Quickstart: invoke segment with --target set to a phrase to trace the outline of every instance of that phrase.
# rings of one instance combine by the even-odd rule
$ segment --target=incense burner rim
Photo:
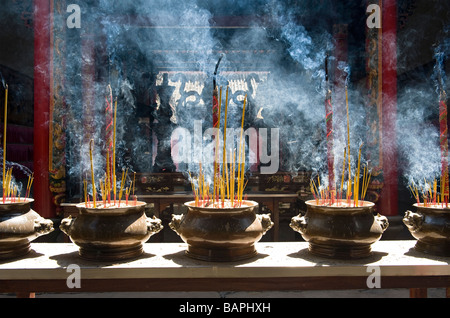
[[[189,201],[184,203],[185,206],[189,208],[200,212],[215,213],[239,213],[250,208],[254,208],[258,206],[258,204],[256,201],[248,200],[242,200],[243,203],[244,204],[238,207],[226,207],[222,208],[210,207],[195,206],[195,201]],[[228,201],[230,200],[225,200]]]
[[[414,203],[413,206],[420,210],[421,209],[423,209],[429,211],[429,212],[434,211],[440,213],[444,212],[446,213],[450,213],[450,206],[446,208],[442,207],[436,207],[424,206],[423,203]]]
[[[3,203],[3,202],[0,198],[0,213],[10,213],[13,208],[15,212],[26,212],[29,210],[31,203],[35,201],[34,200],[33,198],[28,198],[24,199],[20,199],[22,200],[19,202],[7,202]]]
[[[0,197],[0,205],[6,206],[7,205],[24,205],[29,204],[35,201],[34,200],[33,198],[23,198],[15,197],[16,200],[20,199],[20,201],[11,202],[7,202],[3,203],[3,197]]]
[[[334,206],[317,204],[315,199],[311,200],[305,201],[305,204],[309,207],[323,209],[321,208],[343,211],[354,211],[358,210],[358,211],[363,209],[372,208],[376,205],[374,203],[370,201],[358,200],[361,205],[357,206]]]
[[[84,202],[77,204],[76,207],[79,211],[80,213],[85,214],[112,215],[124,214],[125,213],[134,212],[135,210],[144,208],[147,204],[146,202],[140,201],[133,202],[131,204],[125,205],[125,202],[123,207],[110,207],[106,208],[100,207],[93,208],[95,207],[86,207],[86,203]]]

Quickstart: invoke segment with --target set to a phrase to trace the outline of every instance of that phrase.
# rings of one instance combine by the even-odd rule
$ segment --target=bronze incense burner
[[[450,256],[450,208],[441,207],[437,205],[424,206],[422,203],[418,204],[416,203],[412,206],[416,206],[417,212],[406,211],[404,216],[403,221],[409,230],[412,236],[418,240],[415,246],[415,249],[421,252],[428,254],[440,256]]]
[[[30,251],[30,242],[39,236],[50,233],[54,230],[52,221],[42,218],[38,213],[31,209],[31,204],[34,200],[30,198],[22,198],[19,203],[17,197],[14,202],[0,204],[0,260],[10,259],[25,255]]]
[[[388,228],[388,222],[386,217],[374,213],[374,203],[366,201],[359,201],[359,207],[353,207],[353,201],[347,206],[337,204],[331,206],[317,205],[315,200],[306,201],[307,210],[305,215],[300,214],[292,218],[290,225],[294,230],[300,233],[305,240],[309,242],[309,251],[313,254],[323,257],[345,259],[355,259],[367,257],[371,255],[371,245],[380,239],[383,233]]]
[[[269,214],[256,214],[255,210],[258,206],[257,202],[247,200],[243,200],[241,207],[229,208],[205,207],[195,206],[195,201],[184,203],[187,208],[187,213],[182,215],[174,215],[169,225],[182,239],[188,246],[186,255],[192,258],[208,261],[236,261],[250,258],[258,254],[255,245],[261,238],[273,225]]]
[[[79,246],[79,256],[85,259],[101,261],[112,261],[123,260],[138,257],[143,253],[143,243],[147,241],[152,235],[157,233],[163,228],[160,220],[156,218],[148,218],[145,214],[145,202],[138,201],[122,207],[96,208],[86,207],[85,203],[81,203],[76,206],[79,211],[79,215],[75,218],[70,217],[66,218],[61,221],[60,229],[69,236],[73,243]]]

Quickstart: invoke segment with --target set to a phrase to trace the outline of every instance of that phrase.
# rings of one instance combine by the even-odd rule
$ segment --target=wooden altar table
[[[182,243],[145,243],[144,248],[145,253],[137,259],[115,263],[95,262],[81,259],[78,255],[78,247],[71,243],[31,243],[32,251],[26,256],[18,260],[0,262],[0,293],[15,293],[29,296],[36,292],[123,292],[164,291],[257,291],[368,289],[368,281],[374,282],[374,275],[379,274],[379,288],[409,288],[413,297],[426,295],[426,288],[447,288],[447,298],[450,290],[450,257],[427,256],[414,250],[415,240],[409,241],[379,241],[373,245],[373,255],[368,258],[359,260],[333,260],[314,256],[309,253],[307,242],[285,242],[257,243],[258,256],[245,261],[217,263],[193,260],[185,255],[186,245]],[[67,281],[72,272],[66,270],[72,263],[80,268],[80,288],[68,288]]]

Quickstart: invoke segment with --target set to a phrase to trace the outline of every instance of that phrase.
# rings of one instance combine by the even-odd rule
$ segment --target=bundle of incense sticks
[[[2,181],[3,193],[3,203],[5,203],[7,195],[6,188],[7,184],[6,179],[6,143],[7,123],[7,110],[8,90],[8,85],[6,84],[4,88],[5,88],[5,95],[4,110],[3,139],[3,177]]]
[[[363,167],[363,175],[361,181],[361,154],[363,143],[360,145],[358,157],[357,168],[352,181],[351,167],[350,144],[350,124],[349,117],[348,94],[347,86],[345,89],[347,114],[347,145],[344,149],[344,156],[343,161],[341,182],[339,190],[336,188],[334,180],[334,169],[333,165],[328,164],[328,169],[329,181],[327,187],[321,186],[319,175],[317,178],[317,186],[313,178],[310,183],[310,190],[313,195],[317,205],[322,205],[353,206],[358,207],[360,203],[359,200],[363,201],[366,195],[371,176],[368,166]],[[345,190],[344,186],[344,182],[347,162],[348,163],[347,180],[347,186]],[[327,141],[332,131],[327,129]],[[344,190],[347,193],[344,200]],[[329,179],[331,175],[333,179]],[[328,159],[328,163],[330,163],[329,158]]]
[[[223,157],[222,168],[218,162],[219,134],[217,134],[213,181],[211,194],[210,184],[204,180],[206,180],[201,163],[199,163],[199,172],[197,176],[192,176],[189,171],[189,177],[195,201],[195,206],[200,207],[232,208],[241,206],[244,198],[243,193],[248,181],[245,183],[245,142],[243,134],[247,96],[244,97],[241,123],[241,127],[239,143],[239,150],[235,148],[227,151],[226,138],[228,103],[228,97],[229,87],[227,86],[225,101],[223,144]],[[218,113],[220,114],[222,94],[222,88],[221,87],[218,105]],[[218,123],[216,128],[220,129],[220,123]]]
[[[106,155],[105,172],[103,180],[99,180],[101,199],[101,203],[100,205],[97,199],[97,190],[95,178],[93,157],[94,145],[94,140],[90,139],[89,148],[90,166],[92,190],[92,205],[88,189],[88,184],[87,177],[83,180],[84,200],[86,207],[101,208],[105,208],[120,207],[123,195],[125,192],[125,204],[129,205],[130,193],[134,197],[133,204],[137,206],[137,197],[135,194],[135,172],[132,180],[128,184],[126,187],[128,173],[128,169],[122,171],[121,181],[119,187],[118,196],[117,193],[116,171],[115,160],[116,131],[117,113],[117,98],[115,98],[113,115],[111,116],[110,111],[112,108],[112,96],[110,95],[109,99],[106,98],[107,105],[106,132],[105,131],[107,148]],[[112,123],[108,120],[112,117]],[[110,87],[108,84],[109,91],[111,91]]]
[[[352,206],[356,207],[360,206],[360,200],[364,201],[371,178],[371,173],[366,165],[363,168],[363,175],[361,181],[360,170],[360,161],[358,161],[358,169],[357,175],[353,179],[353,183],[346,189],[344,187],[344,171],[343,169],[341,186],[338,191],[331,191],[329,187],[325,187],[320,184],[320,176],[317,176],[317,184],[314,177],[310,181],[310,190],[313,195],[317,205],[330,206]],[[343,194],[346,191],[345,199]]]
[[[447,96],[444,87],[445,87],[442,75],[443,69],[439,67],[438,77],[439,95],[439,127],[440,135],[439,140],[440,144],[441,164],[441,172],[439,184],[439,192],[438,189],[438,181],[435,177],[431,183],[424,178],[424,186],[418,186],[414,181],[408,186],[418,205],[421,205],[427,207],[444,208],[448,208],[450,187],[449,185],[448,152],[448,134],[447,111]]]
[[[6,172],[3,190],[3,203],[7,203],[22,202],[26,201],[29,197],[31,190],[32,184],[34,180],[34,174],[29,175],[26,190],[25,195],[22,199],[20,195],[20,190],[19,186],[14,183],[12,179],[12,174],[13,168],[7,168]]]
[[[447,98],[441,76],[439,76],[440,93],[439,98],[439,115],[440,137],[441,163],[441,183],[443,183],[441,190],[442,202],[445,202],[446,207],[448,205],[449,197],[449,173],[448,164],[449,166],[448,157],[448,136],[447,113],[447,106],[446,102]]]
[[[414,181],[408,186],[412,194],[416,201],[417,205],[426,207],[441,208],[448,208],[448,198],[447,193],[449,192],[448,185],[448,180],[445,175],[440,178],[439,190],[438,187],[438,181],[436,178],[431,181],[424,180],[423,186],[419,186]]]
[[[123,195],[125,192],[125,204],[129,206],[129,200],[131,192],[134,199],[133,205],[137,205],[137,198],[134,192],[135,190],[135,173],[132,181],[129,181],[128,186],[126,186],[128,177],[128,169],[122,170],[122,174],[117,197],[113,201],[107,199],[110,198],[111,192],[117,193],[117,186],[115,183],[111,184],[109,180],[108,172],[105,172],[105,178],[99,180],[101,200],[103,204],[99,204],[97,197],[97,190],[94,171],[93,150],[94,139],[90,139],[90,159],[92,191],[92,205],[90,195],[88,192],[87,182],[87,178],[83,179],[83,184],[85,207],[101,208],[120,207],[123,201]]]
[[[4,84],[5,93],[4,108],[3,136],[3,164],[2,187],[2,203],[22,202],[20,196],[20,191],[19,187],[12,182],[12,168],[6,169],[6,146],[7,124],[8,95],[8,85]],[[34,175],[32,173],[29,177],[24,200],[28,199],[31,190],[31,186],[34,179]]]

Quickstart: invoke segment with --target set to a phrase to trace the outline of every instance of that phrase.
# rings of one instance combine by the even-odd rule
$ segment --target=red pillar
[[[33,188],[34,208],[40,215],[47,218],[55,216],[55,207],[53,203],[49,187],[49,122],[50,100],[51,70],[51,38],[50,34],[51,0],[34,0],[33,4],[34,8],[34,109],[34,181]]]
[[[398,215],[398,178],[396,128],[397,98],[397,43],[396,39],[397,25],[397,11],[396,0],[383,0],[382,3],[382,155],[382,161],[384,185],[381,192],[380,199],[380,212],[385,215],[390,216]]]

